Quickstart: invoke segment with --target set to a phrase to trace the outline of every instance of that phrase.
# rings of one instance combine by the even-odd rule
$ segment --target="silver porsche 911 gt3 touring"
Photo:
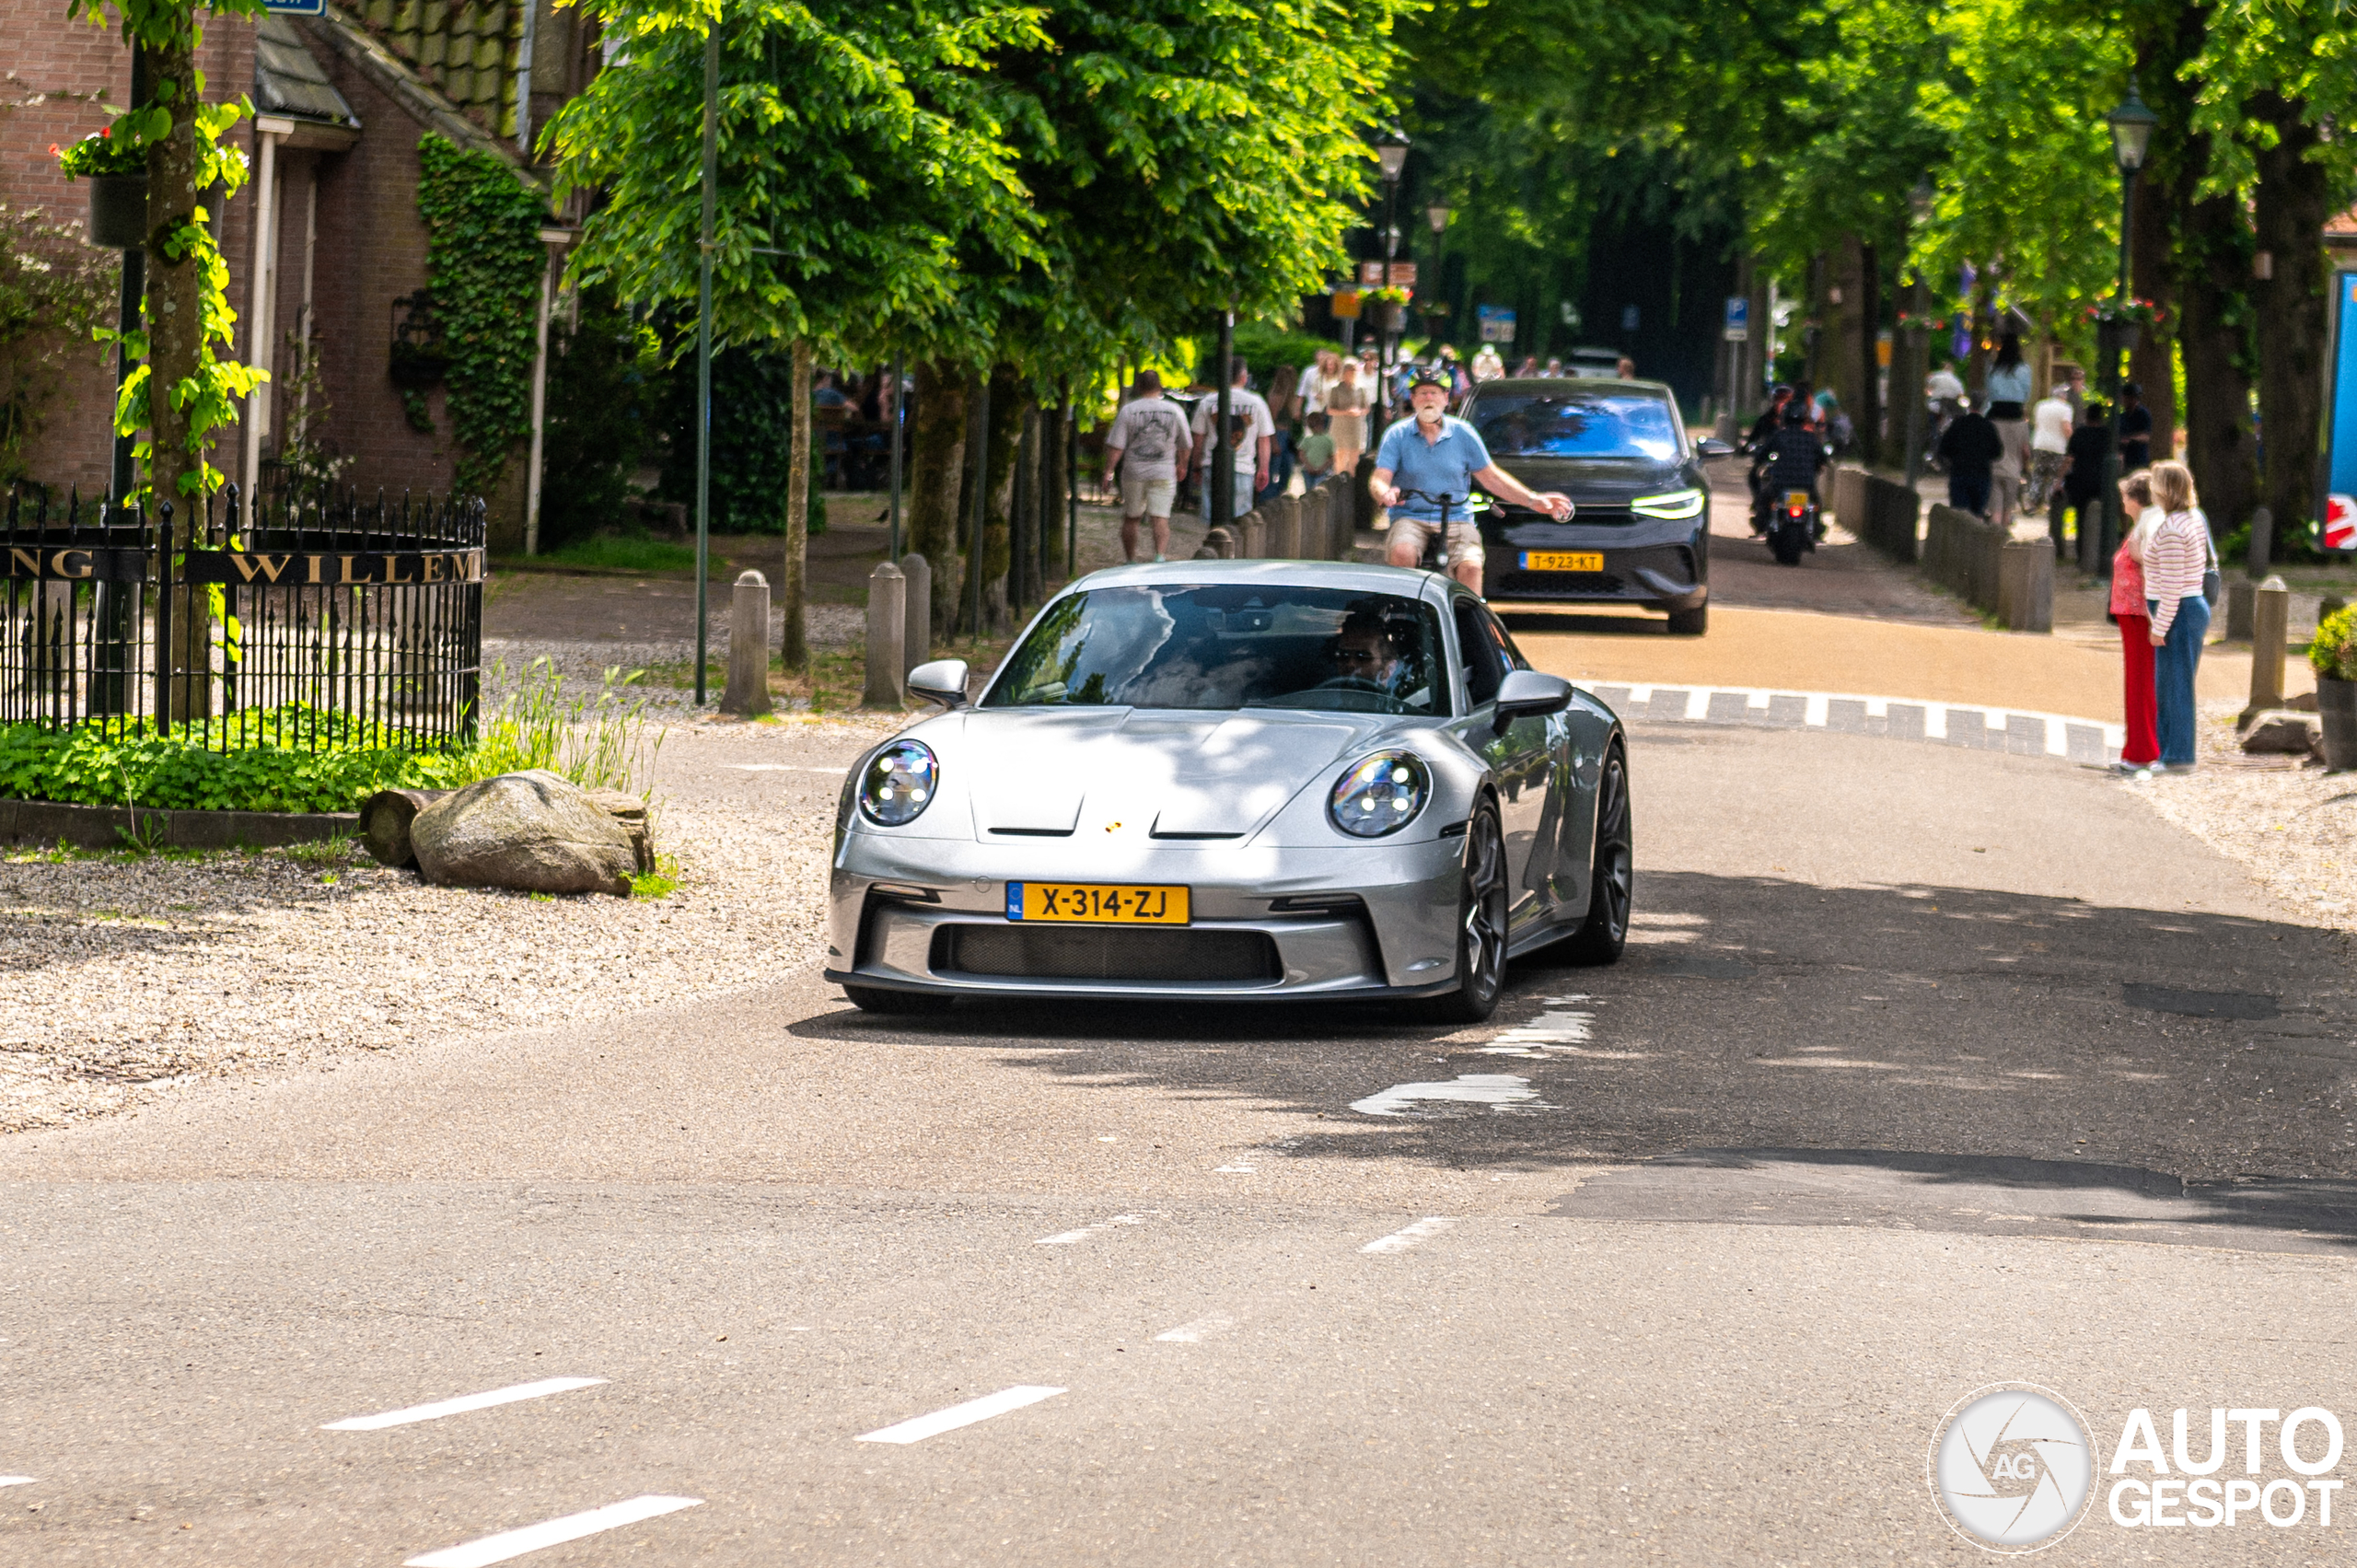
[[[1614,713],[1562,679],[1534,670],[1479,598],[1438,574],[1355,563],[1202,561],[1126,567],[1089,575],[1043,608],[978,701],[967,704],[965,663],[941,660],[911,671],[911,686],[947,708],[874,749],[847,775],[834,841],[827,974],[860,1008],[885,1013],[939,1009],[959,995],[1193,1000],[1408,999],[1433,1018],[1477,1021],[1494,1011],[1508,958],[1562,940],[1574,960],[1610,964],[1620,955],[1630,920],[1632,855],[1625,739]]]

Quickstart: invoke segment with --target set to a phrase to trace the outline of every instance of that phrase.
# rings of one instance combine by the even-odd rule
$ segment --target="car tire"
[[[949,996],[860,985],[846,984],[842,988],[848,1000],[861,1011],[884,1016],[938,1015],[949,1011],[955,1001]]]
[[[1708,608],[1706,604],[1689,610],[1670,611],[1666,627],[1670,635],[1677,636],[1700,636],[1707,633]]]
[[[1507,872],[1504,842],[1496,807],[1485,802],[1477,809],[1468,826],[1458,907],[1457,934],[1457,984],[1451,991],[1419,1002],[1420,1015],[1430,1022],[1457,1024],[1482,1022],[1493,1015],[1503,990],[1507,938]]]
[[[1625,753],[1620,743],[1613,743],[1599,772],[1596,822],[1593,842],[1591,884],[1588,909],[1582,924],[1562,945],[1563,956],[1574,964],[1603,966],[1618,963],[1624,950],[1630,922],[1633,886],[1633,838]]]

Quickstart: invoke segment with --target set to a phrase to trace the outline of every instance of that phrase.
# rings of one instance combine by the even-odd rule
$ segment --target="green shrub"
[[[2319,679],[2357,679],[2357,605],[2342,609],[2326,617],[2319,624],[2308,650],[2308,659]]]

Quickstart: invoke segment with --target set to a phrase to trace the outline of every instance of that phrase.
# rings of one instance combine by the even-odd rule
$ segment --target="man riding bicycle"
[[[1484,552],[1478,525],[1466,506],[1474,482],[1502,499],[1568,521],[1573,505],[1562,494],[1533,492],[1496,466],[1480,435],[1468,423],[1445,412],[1451,389],[1445,374],[1425,369],[1415,376],[1410,394],[1415,418],[1387,430],[1377,452],[1369,491],[1376,503],[1389,509],[1390,528],[1387,559],[1393,566],[1414,567],[1421,562],[1429,536],[1443,526],[1443,499],[1447,503],[1446,541],[1451,575],[1478,592],[1481,589]]]

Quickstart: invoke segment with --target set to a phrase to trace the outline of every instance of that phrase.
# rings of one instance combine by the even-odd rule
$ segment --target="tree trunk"
[[[813,351],[807,339],[796,339],[792,345],[790,450],[786,504],[785,541],[780,600],[783,609],[782,665],[789,674],[807,670],[809,661],[805,610],[809,499],[812,481],[811,462]]]
[[[168,99],[170,127],[165,139],[149,146],[145,323],[149,338],[148,423],[152,443],[148,470],[151,508],[171,505],[173,546],[184,550],[202,529],[204,505],[201,477],[205,454],[190,449],[191,421],[168,391],[198,376],[203,348],[203,281],[199,261],[177,243],[185,226],[193,223],[202,194],[197,189],[198,146],[193,117],[198,107],[192,31],[146,52],[150,89],[156,99]],[[162,653],[170,659],[168,712],[174,724],[210,716],[211,594],[204,588],[172,588],[172,645]]]
[[[1069,402],[1047,411],[1042,421],[1043,436],[1040,459],[1045,582],[1042,588],[1065,574],[1066,519],[1069,505],[1068,472]]]
[[[2236,197],[2222,194],[2184,202],[2179,226],[2180,344],[2185,368],[2187,457],[2212,528],[2223,535],[2247,520],[2258,496],[2257,447],[2250,414],[2252,387],[2249,285],[2252,237],[2246,208]],[[2179,190],[2181,201],[2194,183],[2189,178]]]
[[[1043,518],[1042,455],[1046,421],[1039,406],[1027,406],[1022,429],[1021,465],[1019,491],[1023,502],[1019,536],[1019,559],[1022,604],[1027,608],[1041,602],[1046,596],[1042,554]]]
[[[1932,331],[1921,325],[1896,332],[1890,382],[1890,426],[1884,445],[1883,462],[1904,472],[1909,462],[1910,441],[1919,447],[1929,443],[1930,422],[1923,389],[1929,374]],[[1931,290],[1919,275],[1901,296],[1905,313],[1919,319],[1929,315],[1932,306]]]
[[[2252,95],[2250,114],[2275,129],[2276,145],[2253,151],[2258,180],[2254,215],[2257,249],[2271,258],[2272,278],[2252,285],[2257,297],[2261,417],[2266,437],[2262,494],[2272,514],[2276,538],[2303,538],[2306,522],[2314,519],[2323,412],[2323,352],[2328,334],[2328,281],[2322,230],[2330,214],[2331,182],[2327,166],[2306,156],[2320,143],[2319,128],[2303,122],[2303,105],[2270,89]]]
[[[925,556],[932,573],[932,621],[935,643],[946,640],[953,631],[962,599],[963,566],[960,540],[968,419],[968,394],[965,376],[957,366],[938,361],[917,365],[911,423],[913,446],[908,512],[908,548]]]
[[[2150,451],[2154,461],[2174,457],[2177,418],[2174,384],[2179,304],[2176,296],[2174,215],[2180,204],[2177,186],[2182,176],[2156,163],[2142,172],[2135,194],[2131,225],[2131,288],[2136,296],[2155,302],[2165,313],[2159,328],[2146,327],[2130,358],[2130,378],[2139,385],[2142,400],[2153,417]]]
[[[1843,234],[1829,255],[1823,320],[1827,323],[1817,360],[1823,367],[1824,386],[1834,393],[1842,411],[1851,417],[1856,438],[1871,448],[1872,432],[1863,417],[1867,401],[1872,353],[1871,326],[1864,313],[1868,291],[1864,279],[1867,252],[1855,234]]]
[[[1881,393],[1880,322],[1882,316],[1882,283],[1879,259],[1875,247],[1862,241],[1859,246],[1860,326],[1859,345],[1861,358],[1859,402],[1850,410],[1859,442],[1858,461],[1868,467],[1887,459],[1887,449],[1882,431],[1883,401]]]
[[[1012,561],[1012,508],[1016,459],[1027,401],[1021,394],[1021,384],[1012,365],[996,366],[991,373],[987,454],[988,463],[981,567],[985,599],[985,623],[994,631],[1004,629],[1009,617],[1010,598],[1007,578]]]

